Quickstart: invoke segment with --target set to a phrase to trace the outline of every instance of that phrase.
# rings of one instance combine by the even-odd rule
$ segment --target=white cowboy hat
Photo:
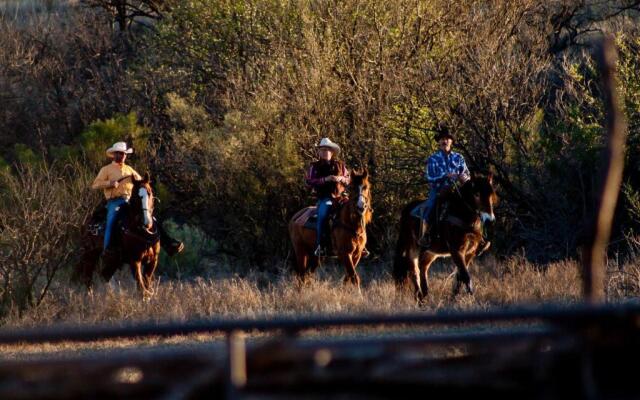
[[[116,142],[118,143],[114,143],[112,147],[106,150],[106,153],[108,157],[113,158],[113,154],[111,153],[118,152],[122,152],[128,154],[134,153],[132,148],[127,148],[127,144],[124,142]]]
[[[333,142],[328,138],[323,138],[318,145],[315,146],[318,148],[329,148],[337,154],[340,152],[340,146]]]

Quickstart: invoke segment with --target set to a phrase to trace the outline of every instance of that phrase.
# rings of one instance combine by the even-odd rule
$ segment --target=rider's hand
[[[110,182],[110,187],[112,188],[116,188],[120,185],[119,184],[118,180],[114,180]]]
[[[336,181],[342,183],[346,183],[346,177],[342,176],[336,176]]]
[[[332,175],[325,177],[325,181],[328,182],[337,182],[337,178],[339,177]]]
[[[454,180],[458,178],[458,174],[454,173],[449,173],[448,172],[447,177],[450,179]]]

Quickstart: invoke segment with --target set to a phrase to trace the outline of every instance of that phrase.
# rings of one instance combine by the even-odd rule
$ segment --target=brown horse
[[[365,169],[360,173],[354,171],[349,188],[350,192],[350,199],[338,209],[330,234],[333,251],[345,269],[346,274],[343,283],[351,283],[359,288],[360,280],[356,270],[366,244],[366,226],[372,219],[370,188],[367,169]],[[304,282],[308,276],[314,272],[319,264],[319,259],[314,254],[316,239],[316,230],[305,226],[307,221],[315,211],[316,207],[307,207],[297,212],[291,219],[288,228],[295,255],[295,271],[300,280]]]
[[[419,220],[410,213],[421,201],[415,201],[409,204],[403,209],[400,224],[400,231],[395,253],[393,275],[398,287],[403,287],[408,279],[413,285],[417,300],[422,302],[428,293],[428,270],[432,263],[439,257],[451,256],[457,268],[456,281],[453,291],[454,296],[459,292],[460,286],[463,282],[469,294],[473,294],[473,287],[468,267],[478,252],[487,250],[489,244],[483,249],[478,249],[482,239],[482,227],[484,223],[493,223],[495,219],[493,208],[498,199],[492,184],[492,174],[487,177],[474,177],[460,186],[456,186],[444,195],[442,200],[448,202],[448,210],[433,229],[431,245],[427,248],[421,248],[418,243]]]
[[[148,172],[142,180],[133,180],[133,190],[120,229],[115,225],[112,237],[115,243],[119,243],[120,254],[103,258],[103,267],[100,274],[105,281],[109,281],[115,272],[126,263],[131,267],[132,274],[145,298],[153,294],[153,275],[158,263],[160,248],[160,239],[157,224],[153,218],[154,204],[153,191],[151,187]],[[87,287],[91,286],[94,272],[98,266],[103,244],[103,231],[100,231],[99,226],[87,223],[83,232],[83,254],[75,272],[75,279],[84,283]]]

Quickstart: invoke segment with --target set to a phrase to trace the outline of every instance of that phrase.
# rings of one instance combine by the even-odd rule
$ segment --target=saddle
[[[321,239],[323,246],[327,251],[329,257],[334,257],[332,246],[330,233],[336,224],[336,220],[342,207],[347,203],[349,199],[348,195],[345,192],[341,197],[332,199],[332,203],[326,223],[328,228],[324,230],[325,233]],[[317,207],[309,207],[308,211],[299,216],[297,220],[297,223],[302,225],[304,229],[317,230]]]
[[[104,199],[94,210],[85,225],[86,230],[88,234],[94,237],[100,237],[104,235],[106,227],[106,219],[107,215],[106,202]],[[121,216],[116,221],[112,235],[110,248],[112,245],[115,249],[121,245],[122,235],[116,234],[116,232],[123,232],[124,230],[123,222],[129,207],[127,203],[122,206]]]
[[[429,217],[428,223],[430,227],[429,234],[432,240],[437,240],[440,232],[439,227],[445,222],[458,227],[465,228],[470,226],[456,216],[448,212],[450,197],[453,192],[453,188],[444,188],[438,195],[435,202],[434,209]],[[427,201],[425,200],[412,209],[410,215],[416,219],[417,229],[419,232],[422,221]],[[491,234],[483,222],[478,221],[471,227],[480,231],[484,241],[488,241]]]
[[[443,194],[439,194],[436,199],[436,201],[428,222],[429,222],[433,227],[434,223],[438,223],[446,219],[447,215],[448,208],[449,202],[447,196]],[[424,213],[426,210],[427,204],[427,200],[424,200],[417,205],[411,210],[410,215],[415,218],[419,220],[423,219]]]
[[[349,199],[347,195],[342,195],[341,197],[336,199],[332,199],[332,205],[329,212],[327,219],[329,226],[329,231],[330,231],[335,220],[342,206],[347,203]],[[303,228],[315,230],[317,229],[317,218],[318,216],[316,207],[312,207],[311,212],[307,217],[304,223]],[[302,216],[305,217],[305,215]]]

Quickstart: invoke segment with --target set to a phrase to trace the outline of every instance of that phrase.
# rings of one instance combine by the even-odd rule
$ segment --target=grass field
[[[530,263],[518,256],[498,263],[489,256],[472,266],[471,271],[476,290],[473,296],[463,295],[451,299],[453,267],[446,260],[435,264],[430,273],[431,292],[426,305],[420,307],[416,305],[410,293],[398,293],[391,278],[389,265],[378,263],[363,263],[358,267],[363,281],[361,292],[342,284],[343,273],[340,266],[333,264],[322,266],[314,280],[300,289],[286,269],[274,274],[243,269],[236,272],[231,266],[211,266],[214,270],[209,279],[169,280],[159,277],[155,295],[149,302],[143,302],[128,272],[122,269],[109,284],[99,284],[89,292],[81,288],[56,289],[41,306],[21,315],[12,315],[4,321],[5,327],[19,327],[52,324],[62,322],[83,324],[151,320],[155,321],[221,317],[230,318],[246,318],[277,315],[339,314],[346,313],[430,311],[446,308],[461,309],[480,309],[526,303],[560,302],[569,303],[579,301],[581,294],[578,263],[572,260],[540,266]],[[610,261],[606,285],[608,300],[613,301],[640,295],[640,262],[629,262],[622,265]]]
[[[364,263],[359,266],[363,284],[360,292],[342,284],[342,270],[338,265],[330,264],[321,267],[315,280],[301,289],[286,270],[275,273],[264,273],[245,269],[235,270],[229,265],[221,266],[211,265],[211,279],[176,280],[158,279],[155,297],[147,302],[143,301],[127,271],[120,271],[110,284],[98,284],[90,293],[81,288],[55,289],[41,306],[21,315],[13,314],[4,321],[4,328],[35,327],[62,323],[89,324],[152,321],[180,321],[203,318],[254,318],[276,316],[292,316],[416,312],[420,311],[486,309],[493,307],[550,302],[568,304],[579,301],[581,296],[578,262],[570,260],[542,266],[531,264],[520,256],[499,263],[489,255],[475,264],[471,270],[477,293],[452,298],[453,269],[448,261],[435,263],[431,272],[431,295],[423,307],[417,306],[409,292],[398,292],[390,276],[390,264],[377,262]],[[190,348],[221,340],[222,334],[167,338],[146,338],[142,340],[113,340],[82,344],[70,343],[6,346],[0,347],[4,359],[39,357],[64,357],[96,351],[115,351],[156,348]],[[614,302],[640,296],[640,262],[617,263],[610,261],[606,284],[608,300]],[[309,332],[315,336],[384,333],[378,328],[368,328],[367,332],[355,332],[349,329]]]

